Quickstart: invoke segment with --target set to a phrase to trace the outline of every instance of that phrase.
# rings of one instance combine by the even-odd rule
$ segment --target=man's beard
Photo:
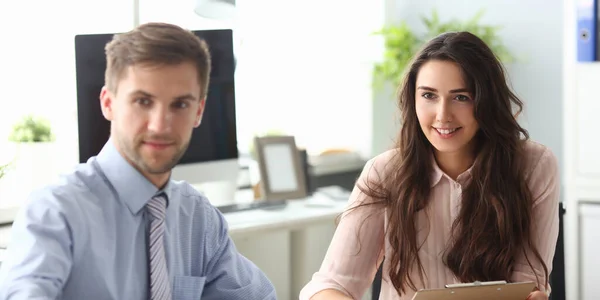
[[[170,172],[178,163],[182,157],[185,153],[189,145],[189,141],[184,144],[180,147],[172,146],[177,148],[176,151],[171,158],[160,164],[154,166],[146,161],[141,153],[142,142],[134,141],[135,145],[127,141],[121,139],[120,144],[127,157],[134,165],[139,171],[144,172],[150,174],[162,174]]]

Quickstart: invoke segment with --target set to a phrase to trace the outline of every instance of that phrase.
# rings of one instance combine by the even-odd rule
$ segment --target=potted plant
[[[27,115],[14,125],[11,133],[9,137],[9,141],[14,143],[16,148],[16,158],[14,162],[15,175],[24,189],[33,189],[49,183],[55,175],[54,172],[54,165],[55,159],[54,154],[56,149],[54,144],[55,138],[48,120],[34,115]]]
[[[10,207],[14,199],[11,199],[10,194],[6,193],[12,188],[14,188],[13,183],[9,178],[4,178],[12,167],[12,162],[4,163],[0,164],[0,210],[1,210],[7,207]]]
[[[395,138],[399,129],[396,98],[393,93],[401,83],[406,68],[417,52],[428,40],[445,32],[468,31],[480,37],[494,52],[503,63],[513,63],[516,59],[504,44],[499,34],[501,26],[482,24],[480,21],[485,11],[481,10],[469,19],[461,20],[456,18],[445,21],[441,20],[435,9],[429,16],[422,16],[421,20],[425,27],[425,33],[419,34],[405,22],[386,26],[373,34],[382,36],[384,41],[384,51],[382,59],[373,66],[373,85],[374,97],[372,112],[373,118],[371,151],[373,156],[387,150]]]
[[[0,165],[0,179],[5,176],[8,171],[9,167],[10,167],[10,163],[6,163],[8,164]]]
[[[54,136],[51,129],[50,123],[45,119],[31,115],[26,115],[21,121],[14,125],[11,135],[9,136],[9,140],[13,142],[20,143],[35,143],[50,142],[54,141]]]
[[[373,71],[375,85],[380,87],[383,82],[390,81],[396,86],[400,83],[404,70],[418,50],[429,40],[445,32],[467,31],[479,37],[487,44],[503,63],[515,62],[515,58],[502,41],[499,32],[502,28],[501,26],[480,24],[480,22],[485,10],[481,10],[469,19],[465,20],[456,19],[456,18],[445,21],[440,20],[437,10],[433,10],[430,16],[422,16],[421,19],[426,29],[425,33],[420,35],[416,33],[405,22],[401,22],[396,25],[389,25],[374,33],[383,36],[385,45],[383,59],[381,62],[375,64]]]

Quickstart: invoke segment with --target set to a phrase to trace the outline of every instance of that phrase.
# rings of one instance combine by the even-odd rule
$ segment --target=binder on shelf
[[[591,62],[597,60],[598,30],[598,0],[577,0],[576,4],[577,18],[577,61],[582,62]]]

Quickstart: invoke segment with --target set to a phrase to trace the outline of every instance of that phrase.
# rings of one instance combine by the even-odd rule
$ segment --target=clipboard
[[[480,282],[453,284],[446,285],[446,288],[420,290],[413,296],[412,300],[478,300],[482,299],[491,300],[525,300],[530,293],[534,291],[535,283],[531,282],[508,283],[505,281],[491,281],[487,282]]]

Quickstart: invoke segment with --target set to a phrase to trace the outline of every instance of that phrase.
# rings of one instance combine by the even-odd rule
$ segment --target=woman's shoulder
[[[373,168],[379,171],[383,171],[385,168],[389,166],[398,155],[400,155],[400,150],[395,148],[393,149],[387,150],[373,157],[367,162],[366,166]]]
[[[558,172],[558,161],[556,156],[549,147],[533,140],[524,141],[525,166],[526,177],[535,176],[551,176]]]
[[[368,179],[377,181],[383,178],[384,174],[391,169],[394,164],[395,159],[399,153],[399,149],[391,149],[374,156],[367,161],[362,171],[361,177],[363,180]]]

